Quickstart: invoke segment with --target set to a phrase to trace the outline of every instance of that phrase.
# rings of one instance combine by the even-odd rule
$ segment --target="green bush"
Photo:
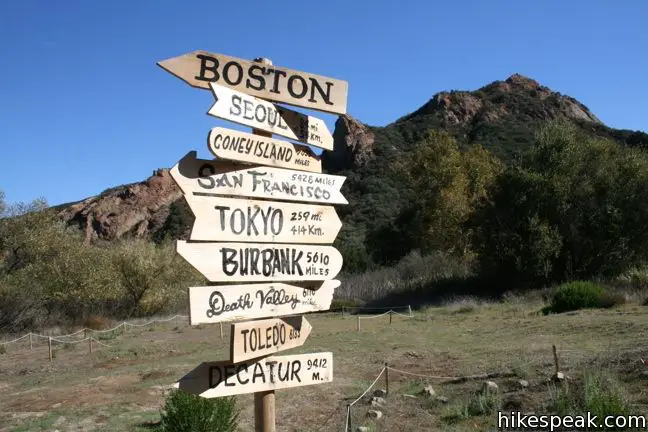
[[[344,308],[349,309],[357,308],[363,305],[359,302],[355,300],[345,299],[333,299],[330,306],[329,310],[336,310]]]
[[[160,427],[163,432],[236,432],[240,412],[236,407],[236,397],[204,398],[179,390],[173,390],[167,395],[161,417]]]
[[[626,300],[620,295],[606,292],[604,288],[592,282],[584,281],[574,281],[558,286],[554,293],[550,304],[543,309],[543,313],[560,313],[590,308],[609,308],[622,303]]]

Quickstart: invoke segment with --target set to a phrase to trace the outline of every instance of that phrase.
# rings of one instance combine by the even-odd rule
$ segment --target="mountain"
[[[566,119],[589,133],[613,139],[621,145],[648,148],[648,133],[614,129],[605,125],[585,106],[573,98],[553,91],[530,78],[515,74],[504,81],[496,81],[474,91],[458,91],[440,92],[417,110],[384,127],[369,126],[348,115],[339,117],[334,129],[335,150],[324,152],[323,161],[324,172],[346,175],[348,179],[342,189],[350,204],[336,207],[344,225],[337,242],[343,242],[357,248],[366,247],[366,238],[382,226],[394,220],[409,198],[399,183],[388,175],[390,164],[412,148],[429,128],[445,130],[455,137],[463,148],[478,143],[489,149],[506,163],[530,147],[535,130],[544,122],[555,119]],[[167,169],[159,169],[143,182],[120,186],[75,203],[59,206],[60,216],[71,225],[75,225],[84,231],[87,241],[98,239],[111,241],[126,235],[148,236],[155,240],[187,237],[193,216]]]

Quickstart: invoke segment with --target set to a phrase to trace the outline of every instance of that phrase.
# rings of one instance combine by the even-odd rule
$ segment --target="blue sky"
[[[349,84],[348,113],[366,123],[383,126],[418,108],[439,91],[455,89],[472,90],[515,73],[525,74],[554,90],[575,97],[591,109],[602,121],[613,127],[648,131],[648,4],[645,0],[611,1],[428,1],[225,1],[81,0],[39,1],[0,1],[0,186],[11,202],[44,197],[53,205],[85,198],[115,185],[143,180],[157,168],[171,166],[190,150],[197,150],[199,157],[209,158],[205,137],[214,126],[247,130],[205,114],[214,100],[210,92],[193,88],[158,67],[155,62],[199,49],[246,59],[262,56],[272,59],[276,65],[346,80]],[[328,114],[309,112],[325,120],[332,132],[336,117]]]

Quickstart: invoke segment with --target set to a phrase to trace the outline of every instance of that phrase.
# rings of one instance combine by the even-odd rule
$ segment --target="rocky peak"
[[[352,168],[357,168],[365,165],[374,158],[374,143],[375,137],[370,128],[351,116],[347,115],[341,115],[335,123],[334,138],[335,145],[333,151],[326,151],[323,155],[323,162],[326,167],[341,170]]]

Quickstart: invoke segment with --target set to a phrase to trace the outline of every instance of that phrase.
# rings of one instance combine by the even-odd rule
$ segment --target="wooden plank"
[[[290,244],[239,243],[196,243],[177,240],[176,251],[211,282],[231,282],[238,281],[253,282],[262,280],[269,281],[303,281],[326,280],[335,278],[341,270],[343,259],[339,251],[331,246]]]
[[[268,100],[335,114],[346,114],[347,108],[348,82],[274,65],[269,65],[201,50],[197,50],[183,55],[159,61],[157,65],[195,88],[209,89],[209,83],[213,82]]]
[[[274,354],[278,352],[302,346],[312,331],[312,327],[305,317],[301,316],[296,317],[276,318],[232,324],[230,350],[230,361],[236,363],[251,359]]]
[[[346,177],[326,174],[308,173],[280,168],[261,166],[246,166],[225,161],[221,161],[197,159],[195,151],[191,151],[180,160],[169,172],[176,183],[185,194],[197,193],[217,195],[252,197],[287,201],[310,202],[333,204],[349,204],[340,191]]]
[[[206,324],[222,322],[232,322],[250,319],[276,317],[329,310],[332,301],[334,290],[341,285],[339,280],[328,280],[321,282],[299,286],[282,283],[263,283],[221,286],[211,286],[189,287],[190,325]]]
[[[321,173],[322,167],[321,158],[313,153],[309,147],[295,144],[287,141],[279,140],[239,131],[216,127],[210,131],[208,139],[208,147],[211,153],[217,158],[269,166],[312,172]]]
[[[259,129],[307,144],[328,150],[333,150],[334,141],[331,133],[323,120],[292,110],[278,106],[272,103],[212,82],[210,86],[214,97],[214,103],[208,111],[209,115],[243,125]]]
[[[204,362],[181,378],[174,386],[186,392],[206,398],[220,397],[271,390],[276,390],[332,382],[333,378],[333,359],[331,351],[315,353],[280,356],[272,356],[254,360],[249,360],[238,363],[232,363],[228,361]]]
[[[334,207],[310,204],[240,199],[188,194],[184,196],[196,217],[191,231],[190,240],[205,241],[220,241],[278,243],[330,244],[334,242],[342,225]]]

